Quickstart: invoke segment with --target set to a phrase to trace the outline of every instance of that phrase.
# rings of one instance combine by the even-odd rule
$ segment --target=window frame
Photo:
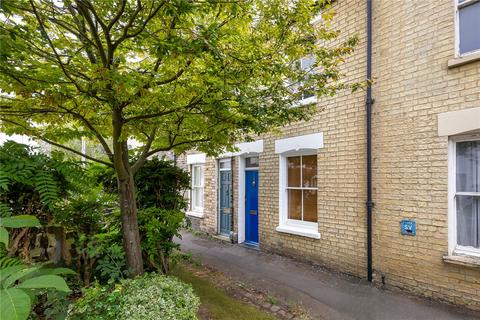
[[[287,213],[287,217],[286,224],[296,224],[298,221],[311,223],[315,223],[313,222],[304,220],[304,199],[303,190],[313,190],[317,192],[317,199],[318,197],[318,187],[303,187],[303,156],[314,156],[318,158],[316,154],[304,154],[300,155],[290,155],[286,156],[286,164],[288,168],[288,158],[300,157],[300,187],[292,187],[288,186],[288,169],[286,171],[287,177],[287,181],[285,187],[285,192],[287,193],[286,197]],[[288,218],[288,190],[301,190],[301,220],[293,219]],[[317,222],[315,222],[318,226],[318,215],[317,218]],[[318,171],[318,162],[317,164],[317,173]],[[317,205],[317,213],[318,211],[318,203]]]
[[[198,213],[203,214],[204,210],[204,165],[202,164],[192,164],[190,165],[191,177],[191,183],[190,188],[191,186],[190,195],[190,204],[189,206],[190,212]],[[200,188],[202,191],[202,206],[196,206],[194,205],[195,201],[194,196],[195,192],[194,192],[196,188]],[[194,184],[195,178],[194,179],[195,169],[196,167],[200,168],[200,185],[195,186]]]
[[[317,222],[313,222],[291,219],[288,218],[288,190],[290,189],[317,190],[317,200],[319,191],[318,180],[317,180],[317,188],[305,187],[288,187],[288,169],[287,167],[288,163],[286,158],[298,156],[306,156],[313,155],[317,157],[317,173],[318,171],[318,155],[317,150],[307,150],[291,152],[280,154],[279,165],[279,203],[280,207],[279,224],[277,231],[295,234],[313,238],[320,239],[320,234],[318,231],[318,214],[317,217]],[[318,213],[318,200],[317,202],[317,215]],[[302,204],[302,214],[303,212],[303,202]]]
[[[307,98],[303,98],[304,91],[303,93],[302,91],[302,99],[299,99],[296,105],[296,106],[301,107],[299,106],[304,106],[316,103],[318,100],[316,94],[315,94],[312,96]],[[304,57],[303,57],[298,60],[300,64],[300,69],[301,67],[303,71],[303,64],[302,66],[304,60],[308,59],[309,55],[308,55]],[[316,70],[312,68],[311,72],[315,73],[316,71]],[[315,59],[315,57],[312,58]]]
[[[455,13],[455,56],[458,58],[464,57],[480,53],[480,48],[476,50],[468,52],[462,53],[464,54],[460,53],[460,18],[459,13],[460,15],[460,9],[462,8],[480,1],[480,0],[466,0],[465,2],[461,3],[457,0],[452,0],[454,1]]]
[[[449,170],[448,179],[448,247],[449,255],[462,255],[471,256],[479,258],[480,256],[480,248],[476,248],[467,246],[462,246],[457,244],[457,219],[456,196],[459,195],[472,195],[476,197],[480,197],[480,192],[456,192],[456,147],[458,142],[476,141],[480,141],[480,132],[479,134],[454,136],[450,137],[449,141],[448,160],[449,163],[448,172]]]

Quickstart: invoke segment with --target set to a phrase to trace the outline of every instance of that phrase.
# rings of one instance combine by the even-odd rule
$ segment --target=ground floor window
[[[318,203],[317,205],[318,194],[317,177],[318,173],[317,160],[318,150],[323,148],[323,133],[319,132],[301,136],[292,137],[281,139],[275,141],[275,153],[279,155],[279,224],[276,228],[277,232],[287,233],[316,239],[320,239],[318,220]]]
[[[287,195],[287,211],[288,219],[311,222],[317,222],[317,155],[301,155],[295,156],[287,157],[287,183],[286,187]]]
[[[190,210],[194,212],[203,212],[203,201],[204,189],[203,180],[204,182],[203,173],[203,165],[191,165],[191,178],[192,186],[191,184],[190,205]]]
[[[471,256],[480,257],[480,134],[454,136],[450,137],[449,155],[449,254],[465,256]]]
[[[455,163],[454,168],[455,172],[453,186],[455,190],[453,202],[455,207],[456,233],[456,250],[469,251],[480,254],[480,140],[454,141],[453,155]]]

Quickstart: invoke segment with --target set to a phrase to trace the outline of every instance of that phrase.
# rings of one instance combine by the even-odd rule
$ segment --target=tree
[[[294,108],[302,91],[315,92],[318,96],[331,95],[348,85],[340,82],[339,66],[352,51],[356,41],[354,37],[335,42],[339,32],[329,27],[333,13],[328,0],[21,0],[3,0],[0,4],[0,92],[0,118],[3,132],[25,134],[78,154],[82,153],[69,146],[68,141],[82,137],[98,141],[106,153],[103,158],[82,155],[88,159],[114,168],[117,177],[124,243],[128,265],[134,276],[143,272],[137,217],[134,176],[148,157],[160,151],[173,150],[176,154],[192,148],[212,154],[231,149],[235,142],[248,140],[255,136],[291,122],[307,118],[316,109],[311,107]],[[316,59],[310,70],[303,70],[296,61],[310,54]],[[322,18],[317,26],[312,26],[311,19],[322,12]],[[128,142],[132,138],[143,145],[137,148],[130,148]]]

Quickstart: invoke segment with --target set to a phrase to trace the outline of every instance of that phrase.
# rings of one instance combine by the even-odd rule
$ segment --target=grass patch
[[[272,320],[276,319],[271,315],[252,306],[228,296],[224,291],[216,287],[208,280],[200,277],[188,270],[180,264],[177,264],[172,272],[172,274],[181,280],[192,285],[195,292],[199,297],[201,301],[201,305],[199,313],[199,318],[206,320]]]

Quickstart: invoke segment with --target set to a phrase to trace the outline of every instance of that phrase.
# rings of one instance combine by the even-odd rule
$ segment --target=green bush
[[[146,161],[144,165],[135,176],[138,211],[138,222],[141,238],[141,245],[144,257],[145,269],[165,273],[169,273],[170,257],[172,251],[179,246],[173,242],[173,238],[180,236],[179,231],[185,223],[185,211],[187,204],[182,192],[189,187],[190,178],[188,173],[175,166],[173,162],[163,159],[152,158]],[[113,170],[104,166],[92,166],[89,170],[90,174],[95,177],[96,181],[103,186],[105,192],[113,194],[117,193],[115,174]],[[103,276],[96,278],[101,280]]]
[[[188,320],[197,319],[196,315],[200,302],[198,297],[193,293],[193,289],[188,285],[181,282],[175,278],[151,273],[139,278],[133,279],[123,280],[118,284],[114,286],[96,286],[86,289],[85,295],[77,301],[70,309],[68,313],[67,319],[88,319],[143,320],[155,319],[174,320]]]

